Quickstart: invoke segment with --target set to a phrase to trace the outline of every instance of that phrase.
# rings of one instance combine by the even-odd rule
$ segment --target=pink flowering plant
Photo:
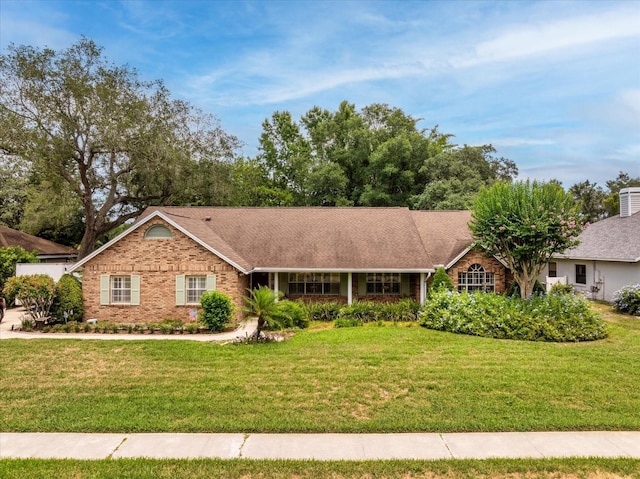
[[[480,192],[472,208],[472,219],[470,226],[476,243],[485,249],[488,253],[502,259],[510,268],[515,280],[520,287],[521,297],[525,298],[531,295],[536,280],[553,254],[560,253],[578,245],[578,236],[584,228],[583,218],[572,196],[564,191],[558,184],[532,181],[510,183],[500,182]]]

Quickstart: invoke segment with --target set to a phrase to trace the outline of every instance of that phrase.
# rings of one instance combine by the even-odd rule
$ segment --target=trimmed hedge
[[[443,290],[433,293],[428,303],[424,306],[420,324],[428,328],[456,333],[503,339],[564,342],[587,341],[601,339],[607,336],[606,325],[601,316],[593,311],[584,297],[565,294],[551,294],[544,296],[534,296],[526,300],[515,297],[507,297],[489,293],[466,294]]]
[[[212,331],[221,331],[232,320],[234,308],[231,298],[227,295],[218,291],[208,291],[203,294],[200,299],[200,303],[203,309],[199,315],[199,321]]]

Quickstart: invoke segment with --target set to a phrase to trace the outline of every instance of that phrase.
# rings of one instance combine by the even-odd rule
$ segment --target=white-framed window
[[[366,281],[367,287],[367,294],[400,294],[401,284],[401,277],[400,273],[367,273],[367,277]]]
[[[458,275],[458,289],[461,293],[463,291],[472,292],[476,291],[489,292],[493,292],[495,289],[495,282],[494,273],[486,272],[482,266],[482,265],[475,263],[470,266],[466,272],[460,272]]]
[[[140,275],[102,275],[100,278],[100,305],[140,305]]]
[[[175,281],[175,302],[177,306],[194,305],[199,304],[202,294],[207,291],[212,291],[216,289],[216,276],[212,274],[207,275],[177,275]]]
[[[340,273],[289,273],[288,279],[289,289],[289,294],[318,295],[338,295],[340,292]]]
[[[198,304],[203,293],[207,290],[206,285],[206,276],[186,276],[186,300],[187,304]]]
[[[131,300],[131,276],[111,276],[110,280],[111,284],[110,291],[110,304],[130,304]]]
[[[166,226],[158,224],[159,225],[154,225],[148,228],[145,233],[144,236],[145,239],[170,239],[173,237],[171,231]]]

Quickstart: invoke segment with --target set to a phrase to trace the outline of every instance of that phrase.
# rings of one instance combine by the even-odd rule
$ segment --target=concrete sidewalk
[[[70,458],[81,459],[134,458],[177,459],[210,458],[351,460],[412,459],[428,460],[443,459],[529,458],[596,457],[623,457],[640,459],[640,431],[634,432],[572,432],[442,433],[370,434],[179,434],[167,433],[118,434],[34,433],[0,433],[0,459],[13,458]]]
[[[25,313],[24,309],[20,308],[14,308],[6,311],[4,319],[0,325],[0,340],[5,339],[81,339],[104,340],[185,340],[205,342],[222,342],[235,340],[236,338],[248,336],[255,332],[257,325],[257,321],[253,319],[243,322],[238,329],[231,332],[211,334],[141,334],[112,334],[90,333],[58,333],[24,332],[18,330],[21,324],[22,317]]]

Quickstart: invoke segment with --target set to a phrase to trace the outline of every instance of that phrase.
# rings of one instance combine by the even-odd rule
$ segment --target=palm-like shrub
[[[265,285],[261,287],[253,290],[248,289],[249,295],[244,297],[245,303],[244,312],[257,318],[257,327],[253,336],[256,341],[260,338],[262,331],[267,328],[285,328],[288,320],[288,314],[285,308],[280,306],[279,300],[284,295],[280,292],[275,292]]]

